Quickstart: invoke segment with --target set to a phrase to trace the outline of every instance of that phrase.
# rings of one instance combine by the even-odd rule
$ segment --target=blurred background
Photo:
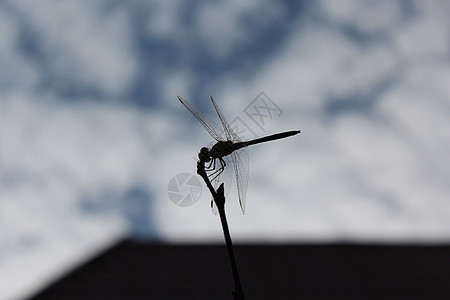
[[[262,0],[232,1],[24,1],[0,1],[0,299],[25,296],[122,238],[168,243],[223,243],[219,218],[211,213],[208,193],[203,182],[196,181],[196,157],[200,148],[211,144],[212,138],[175,97],[180,95],[218,122],[208,96],[213,96],[230,123],[244,125],[248,138],[301,128],[302,134],[287,139],[249,148],[250,170],[246,215],[241,214],[234,186],[228,198],[227,209],[231,232],[235,243],[256,242],[281,243],[346,241],[392,243],[449,243],[450,233],[450,2],[437,0],[423,1],[266,1]],[[173,194],[194,196],[192,206],[173,199]]]

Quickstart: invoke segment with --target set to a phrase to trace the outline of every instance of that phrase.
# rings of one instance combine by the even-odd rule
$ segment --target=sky
[[[366,0],[320,1],[147,1],[90,1],[0,1],[0,299],[22,299],[123,237],[174,243],[223,242],[219,218],[210,212],[210,197],[204,185],[195,174],[197,152],[214,141],[176,97],[180,95],[218,123],[209,95],[213,96],[229,122],[246,129],[246,139],[288,130],[302,130],[301,134],[285,140],[249,147],[250,173],[245,216],[240,210],[235,187],[231,186],[226,207],[231,233],[235,242],[329,242],[338,241],[396,243],[401,242],[448,243],[450,236],[450,85],[450,4],[446,1],[370,1]],[[179,186],[181,195],[201,195],[193,205],[174,204],[168,191],[188,177],[190,184]]]

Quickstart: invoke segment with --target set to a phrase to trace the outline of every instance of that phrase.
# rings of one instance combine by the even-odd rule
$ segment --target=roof
[[[423,246],[415,245],[401,246],[334,244],[323,245],[239,245],[235,246],[235,253],[242,284],[246,299],[450,299],[450,246]],[[231,293],[233,283],[225,245],[188,245],[148,244],[127,241],[122,243],[88,263],[39,294],[34,299],[204,299],[232,299]]]

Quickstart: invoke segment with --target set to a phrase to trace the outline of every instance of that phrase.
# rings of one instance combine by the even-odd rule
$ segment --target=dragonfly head
[[[209,155],[208,156],[209,152],[209,149],[205,147],[202,147],[198,155],[200,161],[205,162],[209,162],[211,159]]]

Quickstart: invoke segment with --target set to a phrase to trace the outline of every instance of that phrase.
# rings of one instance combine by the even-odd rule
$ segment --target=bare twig
[[[234,300],[244,300],[243,290],[241,285],[238,271],[232,246],[232,242],[231,237],[228,226],[225,211],[225,204],[224,187],[223,182],[220,186],[216,191],[213,187],[207,175],[205,170],[205,166],[203,161],[198,161],[197,166],[197,172],[204,180],[207,186],[210,191],[217,206],[219,213],[223,230],[227,248],[234,281],[234,289],[233,294]]]

